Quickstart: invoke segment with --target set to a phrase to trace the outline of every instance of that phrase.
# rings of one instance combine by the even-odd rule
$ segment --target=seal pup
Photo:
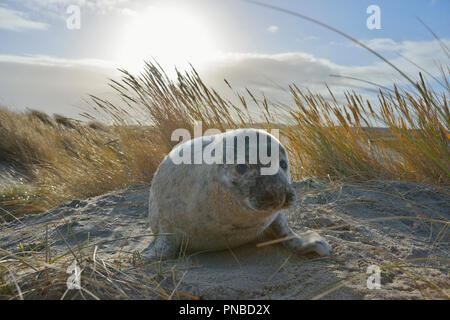
[[[215,135],[199,137],[177,145],[163,160],[154,175],[150,190],[149,207],[149,221],[152,232],[158,235],[145,251],[145,255],[152,258],[176,258],[180,251],[190,252],[222,250],[239,246],[255,240],[263,234],[269,234],[275,239],[290,237],[283,242],[285,246],[299,254],[314,253],[321,255],[329,255],[331,249],[327,242],[316,233],[301,238],[294,233],[288,224],[283,210],[291,206],[295,200],[295,193],[290,183],[289,162],[285,149],[275,137],[263,130],[253,129],[238,129]]]

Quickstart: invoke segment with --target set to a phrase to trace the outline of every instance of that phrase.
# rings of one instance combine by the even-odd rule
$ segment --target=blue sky
[[[281,99],[282,94],[273,84],[286,86],[293,82],[322,93],[324,82],[330,83],[339,91],[357,84],[328,77],[332,74],[349,75],[388,85],[401,79],[372,55],[341,36],[310,22],[278,12],[236,0],[166,0],[162,1],[118,0],[0,0],[0,103],[14,109],[33,108],[76,116],[77,107],[88,93],[107,94],[106,78],[116,76],[115,67],[124,67],[138,73],[143,60],[153,56],[169,69],[175,64],[185,66],[187,59],[196,66],[210,85],[221,88],[223,77],[227,78],[238,88],[249,87],[259,92],[265,92]],[[397,55],[407,57],[433,74],[439,74],[434,59],[448,65],[448,59],[431,35],[416,17],[420,17],[448,46],[450,37],[450,0],[387,1],[361,0],[296,0],[260,1],[286,8],[322,21],[349,34],[379,51],[411,75],[416,75],[419,70]],[[71,31],[66,27],[67,9],[70,5],[77,5],[81,11],[81,29]],[[371,5],[378,5],[381,13],[381,30],[369,30],[365,24],[369,15],[365,10]]]

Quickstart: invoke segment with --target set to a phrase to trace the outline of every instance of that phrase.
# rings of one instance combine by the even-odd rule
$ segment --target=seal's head
[[[225,148],[224,158],[231,153],[234,155],[234,162],[225,163],[219,167],[222,184],[243,203],[243,205],[254,211],[266,211],[273,212],[290,206],[295,200],[295,193],[290,183],[289,162],[285,148],[281,144],[275,137],[262,130],[247,129],[234,132],[233,143],[229,143]],[[245,156],[238,156],[241,151]],[[243,150],[244,140],[245,142],[245,153]],[[240,149],[238,141],[242,141]]]

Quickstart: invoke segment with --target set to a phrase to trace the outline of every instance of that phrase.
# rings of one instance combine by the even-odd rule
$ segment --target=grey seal
[[[263,130],[255,129],[238,129],[215,135],[196,138],[177,145],[162,161],[154,175],[150,189],[149,206],[149,219],[151,231],[157,235],[144,254],[149,257],[162,259],[176,258],[182,249],[185,252],[214,251],[237,247],[258,239],[263,233],[276,239],[290,237],[283,244],[297,253],[302,254],[313,252],[323,256],[330,254],[331,249],[327,242],[316,233],[301,238],[295,234],[289,226],[283,210],[291,206],[296,198],[291,182],[287,152],[277,138]],[[272,166],[272,174],[263,174],[264,169],[268,170]],[[275,166],[267,161],[268,157],[276,160]],[[198,155],[205,157],[199,162]]]

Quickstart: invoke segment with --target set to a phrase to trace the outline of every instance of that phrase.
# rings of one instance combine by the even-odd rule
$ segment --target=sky
[[[257,94],[262,94],[279,101],[288,100],[285,88],[292,83],[319,93],[326,93],[325,82],[339,95],[346,89],[356,89],[370,95],[376,87],[343,76],[367,80],[385,86],[392,86],[393,82],[402,83],[403,79],[390,67],[373,55],[342,36],[311,22],[241,0],[0,0],[0,104],[14,110],[36,109],[51,113],[63,114],[75,118],[85,107],[88,94],[109,97],[108,79],[118,77],[117,67],[139,74],[144,60],[155,59],[170,73],[176,66],[181,69],[193,64],[207,84],[227,96],[224,77],[239,91],[247,87]],[[438,64],[448,65],[448,57],[430,32],[420,23],[419,18],[435,32],[446,46],[450,48],[450,0],[444,0],[313,0],[260,0],[261,2],[285,8],[324,22],[350,35],[382,54],[412,77],[417,77],[419,70],[416,65],[439,78]],[[379,15],[373,19],[374,11],[366,11],[375,4],[379,9]]]

